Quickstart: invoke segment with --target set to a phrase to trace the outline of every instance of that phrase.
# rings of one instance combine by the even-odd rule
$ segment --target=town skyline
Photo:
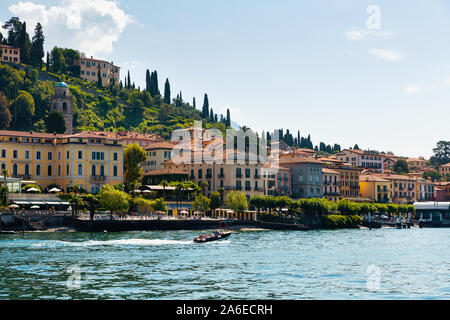
[[[175,92],[183,89],[183,97],[190,101],[194,95],[199,102],[206,91],[216,112],[225,113],[226,107],[230,108],[234,121],[259,132],[283,128],[310,134],[316,146],[322,141],[326,143],[338,143],[345,149],[357,144],[360,148],[388,152],[403,156],[429,158],[437,142],[446,139],[446,102],[448,98],[448,65],[443,57],[448,46],[434,41],[443,36],[445,28],[436,28],[437,37],[425,38],[427,31],[445,22],[445,2],[408,8],[383,1],[376,3],[381,11],[381,29],[371,30],[367,28],[369,2],[340,4],[335,3],[297,4],[288,2],[276,8],[265,2],[250,10],[251,4],[219,4],[220,10],[204,3],[192,6],[174,1],[168,4],[129,2],[120,2],[116,5],[110,1],[101,0],[92,2],[66,1],[2,2],[0,21],[5,22],[12,14],[32,23],[40,19],[47,37],[46,50],[61,44],[116,63],[122,67],[122,78],[129,69],[137,86],[145,87],[145,68],[158,69],[160,83],[169,78]],[[79,34],[96,25],[106,26],[100,41],[80,40]],[[421,31],[410,23],[420,15],[432,18],[432,25]],[[105,19],[86,22],[86,12],[90,7],[97,16],[102,10],[107,13]],[[439,49],[425,54],[415,42],[416,36],[430,46],[440,45]],[[171,24],[167,25],[164,19],[178,7],[183,10]],[[430,115],[443,115],[426,122],[420,115],[423,111]],[[249,19],[254,27],[238,30],[241,24]],[[314,20],[307,17],[307,12],[313,10],[317,13]],[[267,21],[273,11],[273,21],[265,26],[261,21]],[[174,42],[187,49],[174,51]],[[71,9],[78,14],[66,21]],[[327,42],[333,44],[333,54],[327,50]],[[373,130],[367,130],[367,122],[374,123]],[[135,41],[149,36],[151,41]],[[206,17],[202,23],[199,15]],[[312,59],[317,54],[320,59]]]

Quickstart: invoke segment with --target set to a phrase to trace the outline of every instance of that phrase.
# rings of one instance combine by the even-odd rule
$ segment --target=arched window
[[[62,107],[62,111],[65,112],[67,111],[67,103],[65,102],[63,102]]]
[[[18,175],[18,168],[17,164],[14,164],[13,167],[13,175],[16,176]]]
[[[47,176],[52,176],[52,166],[50,165],[48,165]]]
[[[28,176],[29,174],[29,166],[30,165],[26,164],[24,170],[24,174]]]
[[[94,165],[92,165],[91,174],[92,176],[96,176],[96,166]]]
[[[36,167],[36,176],[40,176],[41,174],[41,166],[38,164]]]
[[[6,169],[6,164],[4,163],[1,164],[1,168],[2,170]]]
[[[101,165],[100,168],[100,176],[104,177],[105,176],[105,172],[104,165]]]

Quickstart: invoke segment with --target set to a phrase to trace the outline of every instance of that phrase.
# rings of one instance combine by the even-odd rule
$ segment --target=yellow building
[[[0,44],[0,60],[3,62],[9,62],[20,63],[20,48],[18,48],[2,44]]]
[[[113,62],[110,63],[106,61],[92,58],[82,57],[80,59],[80,77],[85,80],[92,82],[98,82],[98,72],[102,80],[102,86],[108,86],[112,83],[119,84],[120,80],[120,67],[115,66]]]
[[[385,179],[372,175],[362,175],[359,180],[360,186],[360,192],[362,197],[367,198],[379,203],[385,203],[392,202],[392,181]]]
[[[97,193],[104,184],[116,185],[123,182],[123,148],[121,140],[99,135],[94,133],[85,132],[69,135],[12,131],[0,131],[0,169],[7,169],[10,176],[34,181],[43,188],[51,184],[55,184],[66,190],[70,187],[77,185],[93,193]]]

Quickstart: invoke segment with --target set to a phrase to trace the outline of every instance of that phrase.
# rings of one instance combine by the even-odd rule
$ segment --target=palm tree
[[[163,180],[163,182],[162,180],[160,184],[163,188],[163,197],[165,201],[166,199],[166,187],[168,186],[168,182],[165,180]]]
[[[182,193],[185,188],[183,184],[184,183],[179,183],[176,187],[175,192],[176,190],[176,196],[177,210],[179,210],[179,197],[180,193]]]
[[[7,169],[2,169],[2,174],[4,179],[4,183],[3,184],[6,189],[5,197],[4,201],[5,199],[5,207],[8,203],[8,190],[6,182],[8,174],[8,173]]]
[[[221,199],[221,208],[223,208],[224,197],[225,189],[222,187],[220,187],[216,190],[219,192]]]

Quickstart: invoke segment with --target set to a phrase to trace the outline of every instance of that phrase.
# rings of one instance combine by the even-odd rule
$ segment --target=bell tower
[[[57,111],[62,113],[64,117],[66,125],[66,130],[65,134],[73,134],[73,114],[72,105],[73,101],[70,95],[68,86],[65,82],[61,82],[56,85],[55,90],[55,94],[52,99],[50,110],[53,111]]]

